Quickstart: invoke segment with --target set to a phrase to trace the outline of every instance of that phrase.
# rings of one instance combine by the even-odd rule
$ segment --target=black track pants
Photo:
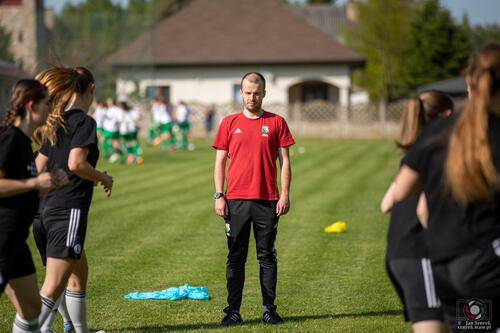
[[[256,242],[257,257],[260,267],[260,281],[263,300],[262,304],[275,309],[274,302],[276,295],[277,273],[277,258],[274,246],[279,218],[276,214],[276,207],[277,201],[257,200],[229,199],[227,202],[229,210],[229,215],[226,221],[226,231],[229,252],[227,257],[226,272],[229,310],[239,310],[241,305],[245,276],[245,266],[248,250],[251,223],[253,222],[254,235]]]

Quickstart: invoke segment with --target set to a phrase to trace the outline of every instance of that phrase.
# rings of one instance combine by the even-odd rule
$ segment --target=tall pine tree
[[[469,39],[463,26],[456,24],[451,17],[450,12],[444,7],[440,6],[439,0],[424,0],[419,8],[412,22],[409,36],[408,83],[408,87],[412,89],[425,84],[458,76],[466,66],[470,51]]]

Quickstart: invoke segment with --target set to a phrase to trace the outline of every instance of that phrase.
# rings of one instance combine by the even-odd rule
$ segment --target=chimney
[[[346,17],[349,24],[350,23],[354,23],[358,22],[358,15],[356,5],[356,1],[354,0],[348,0],[345,4]]]

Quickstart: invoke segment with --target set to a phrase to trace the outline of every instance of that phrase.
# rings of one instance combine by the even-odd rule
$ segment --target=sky
[[[468,13],[470,25],[482,25],[495,23],[500,24],[500,0],[440,0],[441,4],[449,8],[453,16],[456,20],[461,21],[464,12]],[[45,6],[54,8],[56,12],[60,11],[66,2],[71,2],[76,3],[83,0],[45,0]],[[113,2],[125,4],[128,3],[128,0],[113,0]],[[346,0],[337,0],[337,4],[342,5]],[[304,2],[304,0],[297,0],[300,2]]]

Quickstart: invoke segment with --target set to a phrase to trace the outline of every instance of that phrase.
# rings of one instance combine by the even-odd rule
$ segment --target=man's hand
[[[287,214],[289,210],[290,206],[289,198],[288,195],[282,195],[278,201],[277,203],[276,210],[276,215],[279,216]]]
[[[229,210],[228,212],[228,207],[224,197],[219,197],[221,198],[215,199],[215,210],[216,214],[224,218],[225,218],[228,216]]]

